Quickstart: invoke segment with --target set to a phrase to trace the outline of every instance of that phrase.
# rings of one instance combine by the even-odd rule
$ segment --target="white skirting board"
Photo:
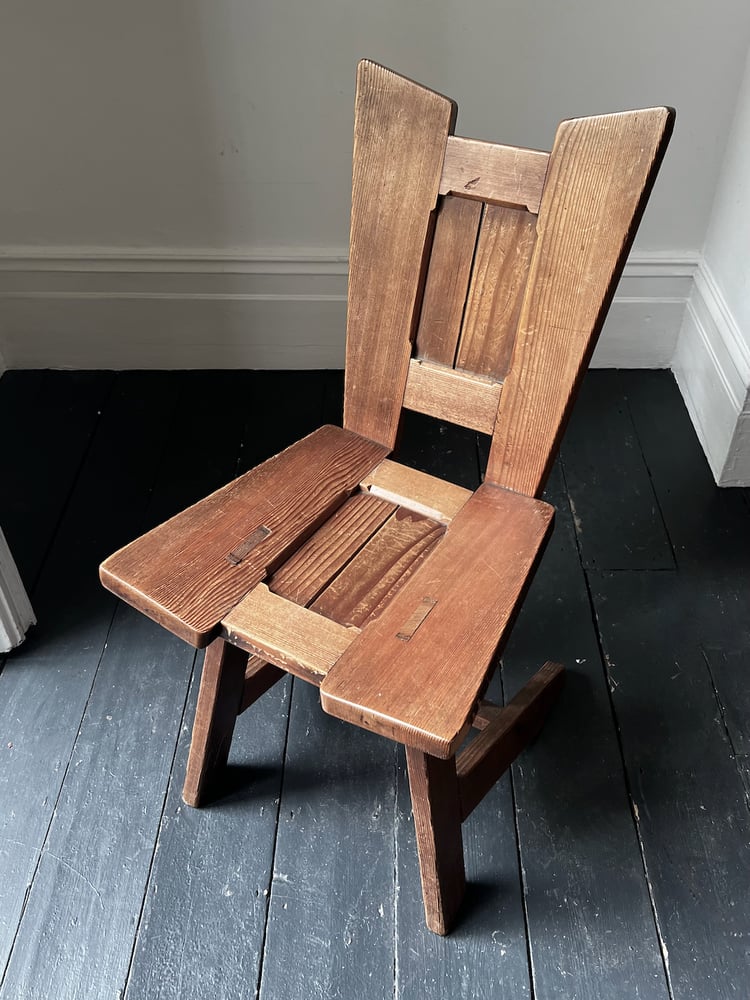
[[[743,338],[709,269],[702,263],[697,270],[674,357],[672,367],[695,428],[718,484],[724,486],[750,486],[750,347]]]
[[[3,533],[0,529],[0,653],[8,652],[22,642],[29,627],[37,621],[35,617]]]
[[[343,367],[346,305],[347,256],[344,248],[280,249],[227,253],[208,250],[73,248],[5,248],[0,248],[0,351],[8,368],[109,368],[202,369],[206,368],[305,369]],[[697,259],[695,254],[635,253],[629,260],[593,361],[595,367],[668,367],[672,358]]]

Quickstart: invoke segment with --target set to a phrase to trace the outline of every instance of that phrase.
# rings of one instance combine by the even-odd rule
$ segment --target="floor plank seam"
[[[165,811],[173,783],[175,779],[175,764],[186,714],[197,662],[197,650],[193,656],[192,665],[186,687],[180,720],[177,730],[169,771],[169,777],[166,783],[156,834],[146,877],[144,883],[143,894],[136,923],[131,950],[121,992],[117,995],[127,998],[133,964],[141,933],[143,917],[149,893],[154,865],[161,837]]]
[[[747,768],[740,765],[745,756],[737,749],[729,726],[726,717],[726,708],[719,691],[714,673],[711,667],[710,660],[702,643],[700,649],[702,658],[706,667],[726,739],[730,748],[732,757],[738,772],[743,789],[746,806],[750,812],[750,774]]]
[[[401,747],[396,744],[394,758],[394,798],[393,851],[394,921],[393,936],[393,994],[394,1000],[399,1000],[400,995],[399,984],[400,971],[399,964],[398,939],[398,912],[400,895],[399,874],[399,861],[398,838],[400,822],[399,803],[399,794],[400,784],[403,779],[401,771]]]
[[[608,659],[604,646],[594,601],[588,572],[583,565],[583,557],[577,530],[573,529],[574,538],[583,576],[601,667],[604,674],[612,721],[616,739],[626,793],[639,850],[642,868],[655,930],[659,946],[666,987],[670,1000],[675,1000],[670,971],[668,951],[661,927],[652,883],[649,872],[645,846],[641,832],[637,805],[633,793],[625,756],[622,733],[613,696],[613,680],[608,667]],[[560,463],[561,473],[565,494],[572,509],[565,471],[565,465],[561,456]]]
[[[679,564],[676,549],[667,525],[667,519],[662,508],[656,483],[654,479],[638,429],[636,420],[631,409],[630,402],[626,389],[621,386],[621,395],[625,404],[635,438],[638,444],[642,460],[651,484],[652,493],[663,529],[669,545],[675,569],[679,569]],[[621,375],[617,376],[617,382],[622,383]],[[563,477],[564,475],[564,464],[563,466]]]
[[[108,642],[118,610],[113,601],[113,605],[109,623],[96,668],[93,672],[91,683],[83,708],[77,729],[76,736],[71,745],[70,754],[61,779],[47,826],[36,860],[30,882],[27,888],[12,941],[8,953],[7,961],[0,977],[0,996],[7,977],[30,897],[42,858],[46,852],[47,845],[52,827],[56,818],[58,807],[78,742],[96,681],[106,650]]]
[[[264,891],[266,896],[266,908],[262,939],[260,944],[256,987],[254,995],[258,999],[261,995],[264,965],[267,947],[268,927],[271,910],[279,835],[280,820],[286,772],[287,752],[291,724],[294,690],[296,679],[290,675],[287,716],[284,743],[281,760],[281,771],[275,821],[274,838],[267,887]]]
[[[518,763],[514,762],[508,771],[510,786],[517,862],[521,895],[521,901],[529,985],[529,1000],[536,1000],[536,991],[527,900],[527,879],[522,857],[521,838],[514,775]],[[506,704],[505,686],[502,665],[502,660],[498,671],[502,705]]]

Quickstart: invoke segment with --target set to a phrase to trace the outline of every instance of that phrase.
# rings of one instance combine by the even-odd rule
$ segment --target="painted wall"
[[[557,121],[565,117],[665,102],[678,107],[677,130],[636,244],[636,253],[596,357],[600,364],[667,365],[674,349],[691,269],[701,248],[750,36],[750,6],[746,0],[632,0],[626,5],[593,0],[153,0],[4,0],[0,36],[0,114],[3,142],[0,188],[0,350],[9,366],[333,365],[342,360],[354,69],[359,56],[368,55],[458,99],[459,133],[548,149]]]
[[[183,247],[339,247],[346,246],[354,70],[357,59],[365,54],[457,98],[460,107],[459,132],[548,149],[556,122],[565,117],[660,103],[678,106],[678,129],[639,241],[640,248],[670,250],[701,247],[744,61],[750,29],[750,7],[745,0],[683,0],[632,0],[624,5],[592,0],[306,0],[74,0],[4,0],[0,41],[0,93],[3,104],[3,182],[0,188],[0,241],[6,245]]]
[[[750,485],[750,55],[749,51],[709,223],[703,258],[699,265],[688,301],[673,363],[673,368],[695,426],[717,481],[723,485]]]

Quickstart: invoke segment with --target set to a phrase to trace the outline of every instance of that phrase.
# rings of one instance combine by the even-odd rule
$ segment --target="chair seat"
[[[331,426],[325,426],[113,554],[100,567],[100,577],[105,587],[198,649],[210,643],[222,618],[251,590],[338,510],[358,485],[387,455],[388,449],[357,434]]]
[[[354,495],[268,583],[256,586],[222,621],[223,633],[230,642],[321,686],[321,704],[329,713],[439,757],[449,758],[463,741],[475,711],[477,698],[499,645],[508,633],[552,524],[553,509],[545,503],[486,483],[461,507],[448,526],[365,493]],[[309,571],[316,561],[326,567],[323,573]],[[338,559],[319,557],[338,551]]]

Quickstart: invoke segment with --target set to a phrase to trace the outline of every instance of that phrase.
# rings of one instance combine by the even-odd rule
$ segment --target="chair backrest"
[[[551,154],[453,136],[457,108],[452,101],[371,62],[362,61],[357,75],[344,418],[344,426],[393,449],[404,406],[493,435],[486,479],[531,496],[541,493],[578,387],[600,331],[673,127],[674,110],[657,108],[565,121],[559,126]]]

